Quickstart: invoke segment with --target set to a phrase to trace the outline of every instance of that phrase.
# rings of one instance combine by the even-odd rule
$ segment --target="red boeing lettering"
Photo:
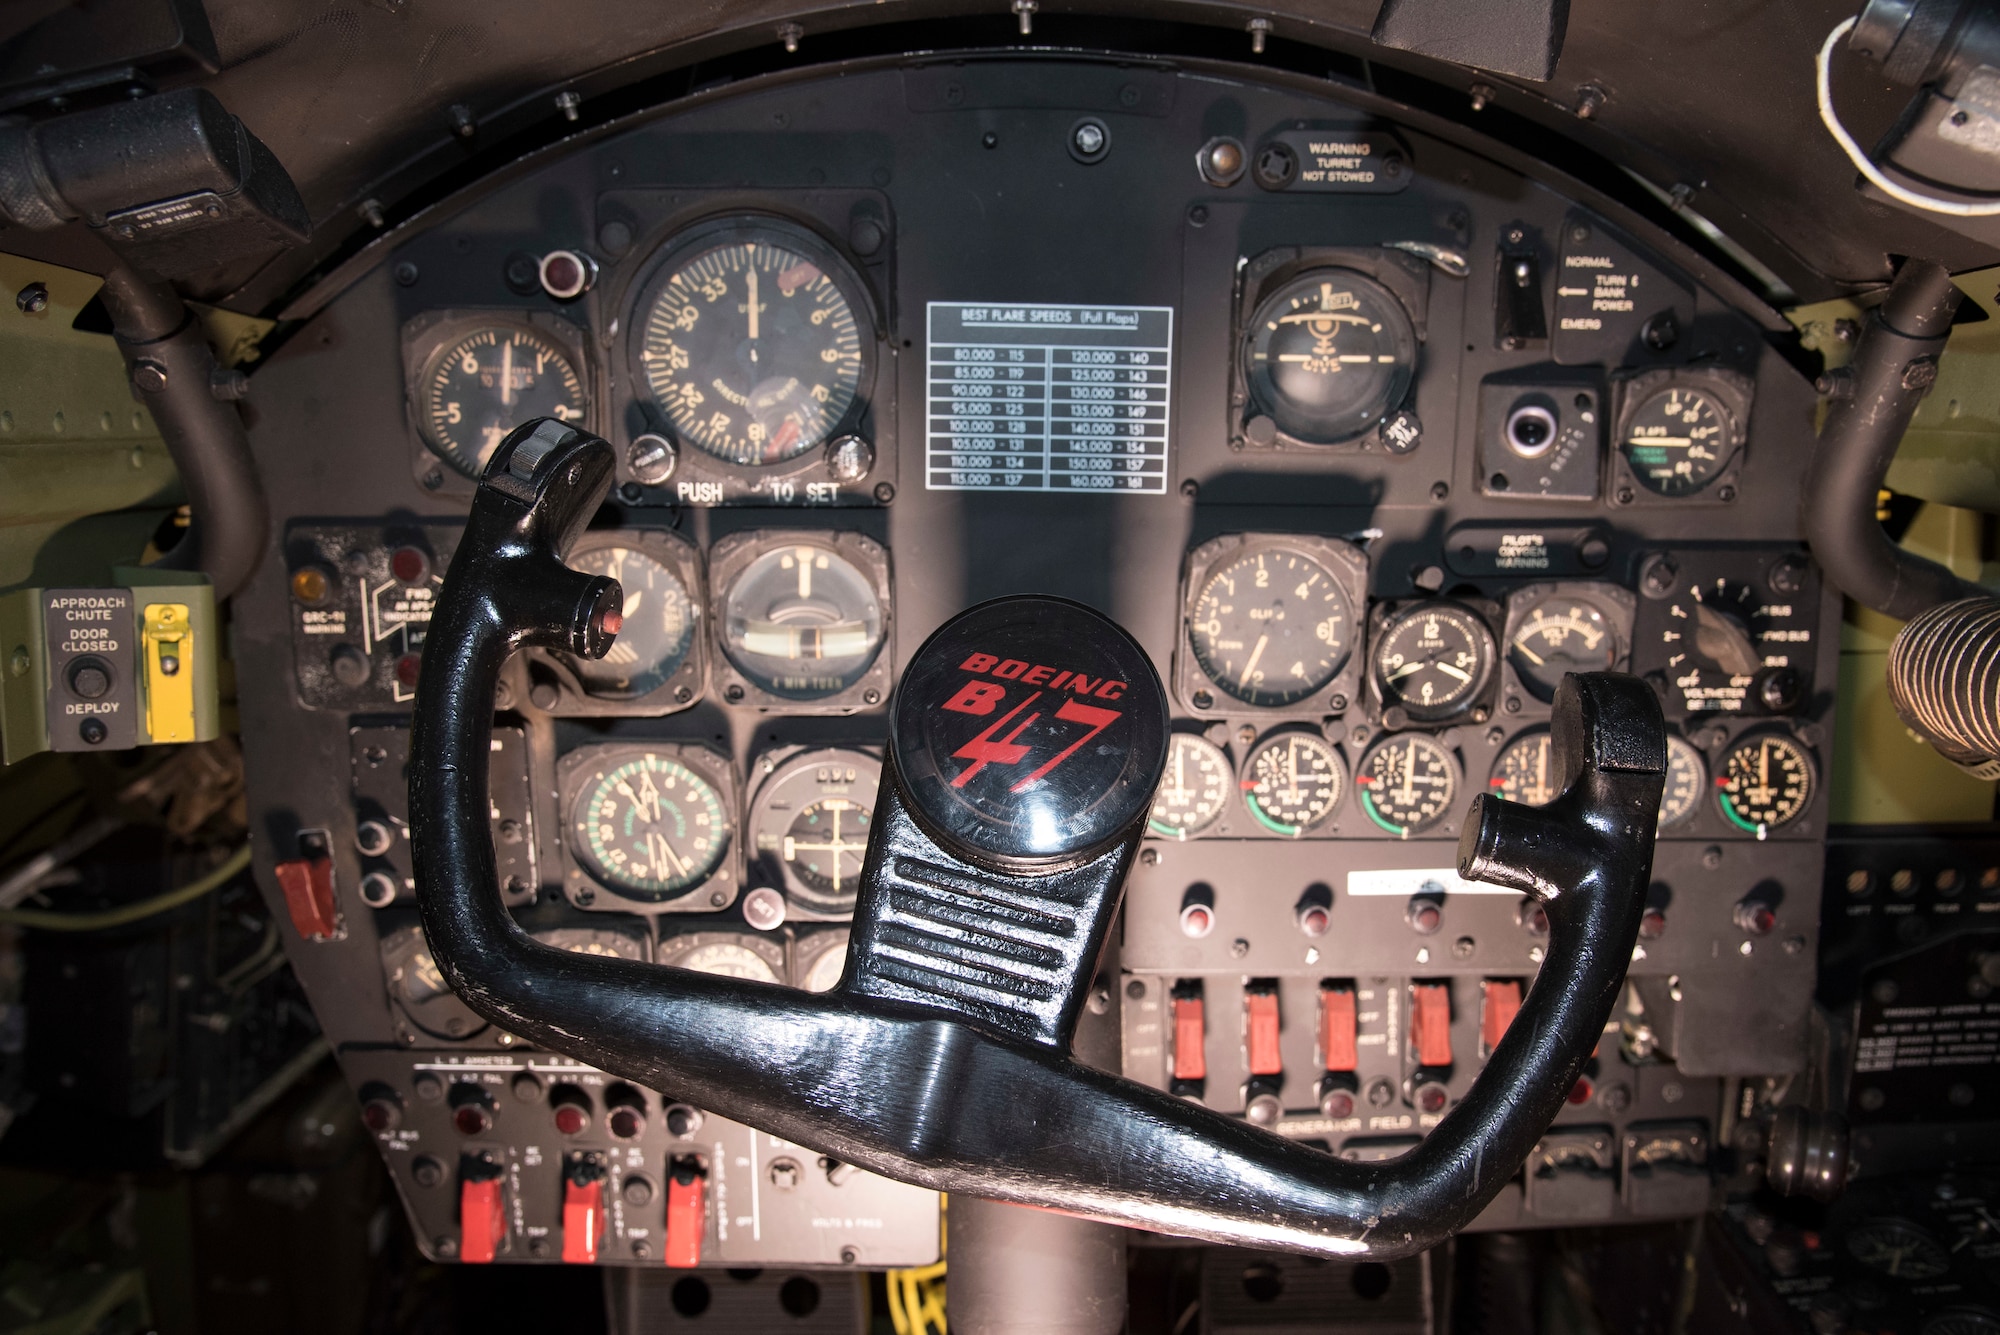
[[[974,680],[966,682],[957,694],[943,704],[945,710],[974,715],[989,715],[1006,693],[1004,688],[991,683]]]
[[[1113,701],[1121,699],[1128,687],[1127,681],[1099,678],[1069,670],[1058,671],[1052,667],[984,653],[972,653],[961,665],[961,670],[988,675],[1005,680],[1019,680],[1025,685],[1045,685],[1050,691],[1063,690],[1075,695]]]

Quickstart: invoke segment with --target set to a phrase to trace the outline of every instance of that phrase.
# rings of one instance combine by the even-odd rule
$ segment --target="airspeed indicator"
[[[1212,572],[1195,597],[1188,624],[1189,643],[1199,665],[1217,687],[1243,703],[1263,707],[1285,706],[1304,699],[1330,683],[1347,660],[1353,641],[1354,612],[1344,587],[1323,564],[1301,551],[1276,545],[1255,551]]]

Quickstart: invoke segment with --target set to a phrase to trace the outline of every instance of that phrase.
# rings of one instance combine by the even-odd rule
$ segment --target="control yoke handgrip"
[[[1460,847],[1460,872],[1532,894],[1546,906],[1551,936],[1539,977],[1470,1092],[1415,1149],[1393,1162],[1348,1163],[1187,1101],[1074,1063],[1071,1037],[1166,757],[1166,697],[1147,656],[1120,628],[1086,607],[1050,598],[1002,598],[955,617],[916,653],[899,684],[845,974],[833,992],[817,994],[616,958],[568,953],[530,939],[502,908],[489,832],[486,772],[497,678],[508,653],[530,643],[601,657],[618,629],[617,585],[569,570],[560,559],[611,483],[610,446],[569,426],[544,419],[515,430],[493,455],[445,580],[424,652],[411,749],[411,832],[424,928],[442,973],[473,1010],[522,1039],[856,1165],[927,1187],[1044,1206],[1178,1235],[1326,1255],[1390,1257],[1424,1250],[1464,1225],[1519,1171],[1599,1041],[1636,943],[1665,768],[1665,735],[1656,698],[1640,681],[1608,673],[1568,677],[1556,695],[1553,750],[1566,781],[1561,796],[1539,809],[1478,795]]]

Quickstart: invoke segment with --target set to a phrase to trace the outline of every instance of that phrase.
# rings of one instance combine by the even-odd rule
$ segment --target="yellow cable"
[[[885,1285],[892,1324],[897,1335],[911,1335],[909,1324],[902,1305],[898,1272],[890,1271],[885,1276]]]
[[[185,886],[139,902],[100,912],[73,913],[25,909],[0,910],[0,924],[63,932],[89,932],[119,927],[169,911],[215,891],[245,869],[251,861],[251,847],[246,844],[215,869]]]

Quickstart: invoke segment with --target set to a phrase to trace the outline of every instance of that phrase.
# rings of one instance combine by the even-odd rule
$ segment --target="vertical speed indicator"
[[[867,373],[872,331],[863,328],[856,286],[833,257],[801,231],[773,221],[737,223],[707,230],[701,239],[673,251],[646,289],[637,318],[636,368],[655,405],[681,439],[723,462],[753,467],[785,463],[822,446],[852,414]]]

